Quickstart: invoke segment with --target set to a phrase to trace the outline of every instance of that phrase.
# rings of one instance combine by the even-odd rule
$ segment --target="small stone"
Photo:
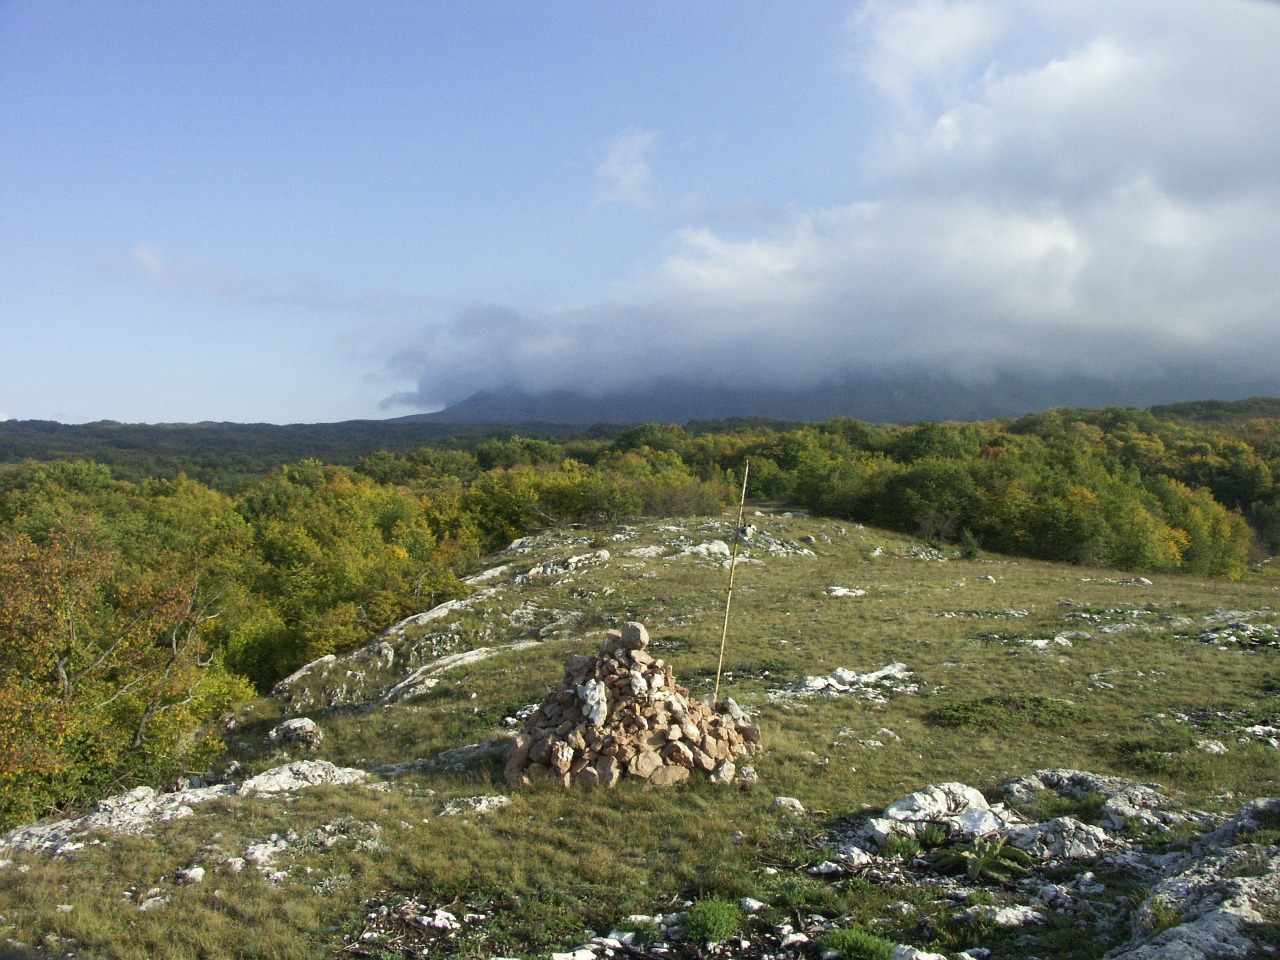
[[[797,815],[801,815],[805,813],[805,809],[800,801],[796,798],[784,796],[778,796],[774,798],[773,805],[789,813]]]

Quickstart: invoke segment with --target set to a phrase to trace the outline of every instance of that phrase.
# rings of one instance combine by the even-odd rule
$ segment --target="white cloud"
[[[606,389],[669,376],[721,381],[748,375],[768,384],[813,383],[854,369],[921,366],[981,380],[1001,372],[1122,378],[1145,371],[1215,365],[1243,378],[1274,376],[1280,351],[1280,286],[1272,260],[1280,244],[1280,83],[1272,52],[1280,46],[1280,5],[1185,0],[1129,5],[971,2],[871,0],[851,21],[862,37],[861,68],[882,95],[887,117],[864,166],[873,174],[869,198],[791,216],[789,224],[743,239],[697,223],[675,233],[671,253],[615,301],[568,311],[506,316],[499,334],[479,323],[464,324],[415,358],[425,397],[454,400],[481,386]],[[640,203],[647,195],[650,134],[637,132],[617,139],[600,171],[602,197]]]
[[[640,207],[647,207],[651,201],[649,192],[653,177],[648,155],[658,139],[657,132],[649,130],[631,130],[615,137],[608,144],[605,156],[596,169],[597,192],[596,199],[601,202],[613,202]]]
[[[903,3],[890,0],[868,0],[849,18],[848,26],[856,51],[851,58],[852,65],[883,93],[898,103],[906,102],[924,85],[948,85],[963,78],[979,58],[991,48],[999,36],[1004,18],[998,6],[984,2],[957,2],[953,0],[923,0],[913,3]]]

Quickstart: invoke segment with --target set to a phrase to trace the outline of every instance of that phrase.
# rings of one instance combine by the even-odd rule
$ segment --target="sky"
[[[439,409],[480,389],[575,390],[597,394],[671,377],[718,385],[807,386],[865,371],[924,370],[979,384],[1007,374],[1114,379],[1206,373],[1223,381],[1280,379],[1280,6],[1268,0],[769,0],[548,0],[544,2],[0,0],[0,418],[143,422],[322,422],[390,417]]]

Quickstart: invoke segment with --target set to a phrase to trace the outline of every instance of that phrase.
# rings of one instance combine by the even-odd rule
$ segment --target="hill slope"
[[[1180,860],[1147,855],[1182,851],[1271,911],[1280,900],[1253,889],[1274,871],[1280,814],[1259,806],[1244,821],[1225,818],[1247,799],[1275,794],[1280,711],[1280,618],[1272,585],[1126,575],[989,556],[968,562],[885,532],[777,512],[750,517],[758,532],[739,554],[723,690],[754,714],[766,749],[750,761],[756,777],[727,786],[696,777],[667,791],[627,778],[615,789],[507,788],[491,741],[509,736],[561,678],[568,657],[596,653],[607,627],[631,619],[648,625],[652,651],[697,695],[714,686],[727,575],[727,517],[652,523],[604,530],[551,532],[516,543],[473,583],[473,597],[401,623],[359,652],[311,664],[232,721],[239,779],[303,758],[371,772],[370,783],[255,795],[222,794],[135,837],[105,836],[57,860],[34,851],[0,851],[0,910],[8,939],[74,956],[187,956],[193,946],[216,956],[519,955],[572,948],[596,932],[640,930],[631,946],[596,944],[590,956],[692,953],[671,927],[689,902],[702,903],[681,921],[692,939],[741,924],[747,941],[726,954],[819,957],[821,937],[857,925],[894,941],[947,953],[980,946],[996,957],[1160,956],[1158,939],[1192,927],[1161,898]],[[935,819],[958,825],[991,816],[1015,832],[1010,810],[1020,805],[1034,873],[1028,886],[952,879],[911,858],[913,838],[876,843],[870,814],[925,786],[961,781],[984,795],[952,790]],[[303,715],[319,723],[320,742],[268,740],[281,719]],[[1253,912],[1231,934],[1276,943],[1276,915]],[[1089,770],[1098,777],[1025,780],[1002,792],[1001,783],[1049,769]],[[1228,838],[1194,851],[1186,840],[1225,823]],[[1088,859],[1072,864],[1052,831],[1069,832]],[[1129,791],[1128,780],[1161,783],[1160,795]],[[746,896],[761,904],[748,919],[735,904]]]

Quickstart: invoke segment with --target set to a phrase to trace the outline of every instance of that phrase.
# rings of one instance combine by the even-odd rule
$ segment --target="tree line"
[[[1058,410],[1010,421],[880,427],[844,418],[807,426],[747,421],[722,429],[650,424],[618,429],[610,435],[480,436],[406,450],[378,449],[341,466],[307,458],[258,470],[227,491],[183,474],[126,478],[107,464],[78,459],[33,460],[0,469],[0,826],[88,800],[119,787],[202,770],[223,749],[215,720],[228,709],[320,655],[350,651],[400,619],[468,592],[462,578],[489,552],[532,530],[563,524],[605,525],[643,516],[705,515],[719,511],[735,498],[745,460],[751,460],[749,497],[796,504],[823,515],[861,521],[937,542],[1058,561],[1231,577],[1244,576],[1251,557],[1280,547],[1280,421],[1261,418],[1209,426],[1174,422],[1140,410]]]

